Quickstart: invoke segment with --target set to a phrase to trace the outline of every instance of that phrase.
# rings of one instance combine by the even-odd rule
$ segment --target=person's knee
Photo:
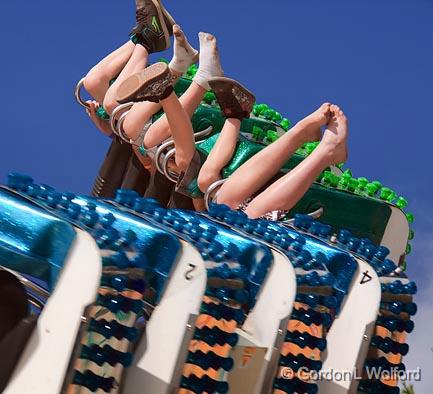
[[[164,139],[165,138],[160,139],[160,133],[158,128],[157,123],[153,123],[149,128],[144,137],[143,144],[147,149],[150,149],[160,144]]]
[[[104,99],[103,106],[106,112],[107,112],[110,116],[118,105],[119,107],[119,103],[115,100],[115,98],[108,94],[107,94]]]
[[[171,132],[169,128],[164,126],[166,125],[162,121],[161,123],[161,118],[152,124],[148,130],[145,136],[144,141],[144,145],[149,148],[151,148],[161,144],[166,140],[171,137]]]
[[[226,205],[232,209],[237,209],[241,203],[241,202],[237,200],[235,195],[234,194],[230,192],[230,188],[224,187],[226,185],[223,185],[223,186],[218,193],[217,200],[216,202],[219,204]]]
[[[128,114],[128,116],[127,114],[123,123],[123,130],[126,135],[130,138],[134,140],[138,137],[144,126],[139,124],[135,118],[135,117]]]
[[[208,171],[201,171],[198,177],[197,182],[199,189],[204,193],[206,193],[210,186],[218,180],[221,178],[217,176],[217,175]]]
[[[197,183],[199,188],[201,192],[206,193],[206,192],[211,184],[213,183],[209,176],[208,177],[205,173],[204,175],[200,174],[197,180]]]
[[[92,70],[86,75],[86,76],[84,80],[84,87],[88,93],[94,97],[101,89],[101,88],[105,83],[106,85],[106,80],[107,79],[103,78],[102,74],[96,71]]]

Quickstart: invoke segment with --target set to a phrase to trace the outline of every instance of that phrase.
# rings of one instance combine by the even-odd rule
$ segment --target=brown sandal
[[[116,100],[120,103],[147,101],[158,102],[171,94],[173,90],[172,83],[172,77],[168,65],[162,62],[160,62],[152,65],[140,72],[131,76],[121,83],[117,90],[117,95]]]
[[[216,96],[218,102],[225,117],[228,118],[235,118],[241,120],[250,116],[255,102],[255,95],[248,90],[238,82],[232,79],[224,77],[215,77],[210,80],[209,84]]]

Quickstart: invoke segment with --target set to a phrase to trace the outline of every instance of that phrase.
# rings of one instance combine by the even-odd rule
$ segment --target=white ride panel
[[[266,360],[269,361],[277,337],[281,322],[291,315],[296,295],[296,273],[289,259],[283,253],[272,250],[274,261],[265,283],[260,293],[256,304],[243,325],[242,330],[238,330],[238,334],[248,339],[259,346],[267,348]]]
[[[386,246],[390,251],[390,255],[387,257],[398,264],[402,255],[406,254],[406,248],[409,236],[410,229],[408,221],[406,216],[402,210],[396,207],[391,207],[391,215],[386,227],[384,234],[381,241],[381,245]]]
[[[171,389],[172,382],[175,377],[176,368],[182,367],[186,360],[189,341],[185,341],[186,331],[193,333],[194,321],[192,327],[188,329],[188,324],[192,315],[197,317],[206,287],[207,277],[205,265],[198,251],[186,242],[181,240],[182,247],[176,268],[170,277],[170,281],[159,304],[155,309],[145,328],[145,335],[139,344],[135,353],[134,362],[128,370],[124,388],[124,394],[135,394],[146,393],[159,394],[168,393]]]
[[[76,228],[77,236],[72,246],[55,289],[38,319],[37,325],[23,353],[12,377],[4,393],[9,394],[58,394],[61,390],[70,358],[80,326],[82,314],[87,306],[95,301],[100,281],[102,270],[102,263],[99,250],[93,238],[85,232]]]
[[[356,374],[360,375],[369,348],[380,306],[381,296],[381,286],[379,278],[373,268],[363,260],[356,258],[358,267],[340,313],[333,323],[327,337],[327,349],[323,356],[324,360],[322,369],[323,377],[318,383],[320,394],[343,394],[356,392],[358,382],[355,378]],[[345,377],[340,379],[339,373],[346,373]],[[334,376],[333,380],[327,379]]]
[[[254,361],[259,368],[255,367],[250,370],[244,366],[235,365],[229,376],[230,391],[234,393],[241,389],[243,394],[262,394],[263,386],[268,384],[269,376],[275,377],[280,351],[276,346],[283,343],[286,333],[288,321],[292,311],[296,295],[296,273],[289,259],[281,252],[271,249],[274,259],[273,264],[254,308],[248,316],[242,328],[237,330],[240,338],[238,343],[239,351],[243,351],[243,346],[254,347],[264,350],[256,353],[257,357],[264,357],[264,359]]]

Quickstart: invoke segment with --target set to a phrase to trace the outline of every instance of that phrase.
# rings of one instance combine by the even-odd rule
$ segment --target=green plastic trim
[[[330,187],[317,182],[312,185],[312,186],[303,197],[290,212],[291,217],[298,213],[306,214],[315,211],[320,208],[324,208],[324,213],[319,220],[324,223],[331,225],[335,229],[339,229],[343,228],[348,230],[358,238],[367,238],[378,245],[383,236],[387,224],[392,212],[390,206],[382,201],[376,199],[366,198],[362,195],[352,193],[347,190]]]
[[[381,182],[377,181],[370,182],[367,178],[363,177],[358,178],[354,178],[350,170],[346,170],[341,177],[332,173],[329,171],[325,171],[321,180],[321,184],[327,187],[345,191],[368,199],[375,199],[394,206],[405,212],[409,224],[412,225],[414,221],[414,214],[405,211],[408,205],[407,199],[401,196],[399,198],[396,193],[389,188],[383,186]],[[411,227],[408,239],[408,241],[413,240],[415,233]],[[411,245],[408,242],[407,254],[411,253],[412,249]]]

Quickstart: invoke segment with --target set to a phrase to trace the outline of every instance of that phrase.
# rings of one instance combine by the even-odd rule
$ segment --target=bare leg
[[[163,115],[160,119],[151,126],[146,135],[144,141],[144,146],[147,148],[151,148],[158,145],[168,138],[172,136],[172,135],[168,120],[166,115]],[[191,85],[188,89],[180,98],[179,100],[189,118],[191,118],[203,99],[206,92],[206,90],[193,81]]]
[[[347,147],[346,142],[348,131],[348,124],[347,119],[344,114],[337,105],[331,106],[332,118],[328,125],[321,142],[316,150],[293,170],[274,183],[254,199],[248,206],[246,210],[247,215],[251,218],[257,218],[269,212],[276,210],[288,210],[294,207],[308,190],[324,169],[332,165],[345,161],[347,157]]]
[[[131,108],[125,118],[123,125],[123,130],[129,138],[135,141],[139,136],[145,126],[150,119],[163,108],[160,103],[148,102],[136,102]],[[173,79],[173,84],[182,76],[179,74],[177,74],[172,71]],[[144,143],[145,147],[149,148],[149,146]],[[161,142],[167,138],[169,137],[165,137]],[[155,124],[159,122],[160,118]],[[147,135],[150,130],[145,134]],[[152,124],[151,128],[154,126]]]
[[[136,45],[132,54],[129,60],[114,83],[111,86],[108,90],[103,101],[105,110],[110,114],[118,105],[116,98],[116,93],[118,86],[130,76],[137,73],[145,68],[147,64],[148,58],[148,51],[141,45]]]
[[[172,134],[175,141],[176,150],[175,162],[181,172],[184,172],[188,167],[195,153],[195,144],[192,125],[188,115],[185,111],[180,102],[173,89],[170,70],[166,64],[162,63],[156,63],[129,78],[120,85],[116,93],[116,101],[121,103],[133,100],[138,101],[145,101],[160,102],[167,117],[168,122],[172,127]]]
[[[211,34],[201,32],[199,35],[200,46],[199,69],[190,87],[180,99],[180,101],[186,112],[191,118],[203,99],[205,93],[210,89],[209,80],[214,77],[222,76],[223,72],[221,66],[216,37]],[[167,119],[164,115],[148,132],[144,141],[144,145],[148,148],[156,146],[171,136],[171,133]]]
[[[190,120],[193,110],[188,114],[174,92],[170,78],[170,72],[167,66],[162,63],[157,63],[134,75],[118,87],[116,97],[118,102],[125,102],[129,100],[144,101],[152,101],[159,100],[162,106],[175,143],[176,150],[175,161],[180,173],[185,172],[189,166],[196,151],[192,125]],[[189,93],[183,101],[187,99],[191,106],[198,106],[208,86],[208,80],[214,75],[222,72],[219,61],[215,37],[201,32],[200,37],[201,59],[202,61],[194,83]]]
[[[113,78],[117,77],[130,58],[134,50],[135,46],[131,41],[129,41],[106,57],[90,70],[86,76],[84,82],[84,86],[87,91],[98,103],[102,103],[106,93],[109,88],[109,83]]]
[[[161,100],[161,103],[169,124],[176,127],[171,127],[172,134],[175,144],[176,152],[175,161],[179,171],[184,172],[186,171],[195,153],[195,145],[193,129],[190,119],[179,100],[174,92],[165,99]]]
[[[241,120],[232,118],[226,120],[224,126],[218,139],[201,169],[198,178],[198,187],[204,194],[210,186],[221,178],[221,170],[229,163],[232,158],[238,141],[241,124]]]
[[[243,202],[265,185],[282,167],[298,148],[308,141],[317,140],[320,135],[320,128],[326,124],[329,118],[329,112],[330,104],[325,102],[318,110],[299,122],[287,133],[278,140],[255,155],[245,163],[237,170],[233,174],[222,187],[218,196],[218,203],[225,204],[235,209]]]
[[[173,33],[175,38],[174,47],[174,54],[169,66],[173,79],[173,83],[187,71],[190,65],[196,61],[198,57],[198,53],[189,43],[184,33],[178,25],[173,25]],[[131,139],[135,140],[139,135],[150,118],[161,109],[161,105],[158,103],[145,102],[147,103],[136,103],[127,116],[124,123],[124,131]],[[156,127],[157,132],[152,134],[155,136],[149,140],[158,139],[158,135],[162,135],[161,139],[156,143],[152,145],[144,144],[148,148],[152,147],[163,141],[170,136],[168,124],[164,116],[165,121],[163,125]]]
[[[144,127],[154,114],[158,113],[162,107],[160,103],[146,102],[138,102],[133,105],[126,116],[123,125],[123,130],[130,139],[134,141],[138,138]]]

